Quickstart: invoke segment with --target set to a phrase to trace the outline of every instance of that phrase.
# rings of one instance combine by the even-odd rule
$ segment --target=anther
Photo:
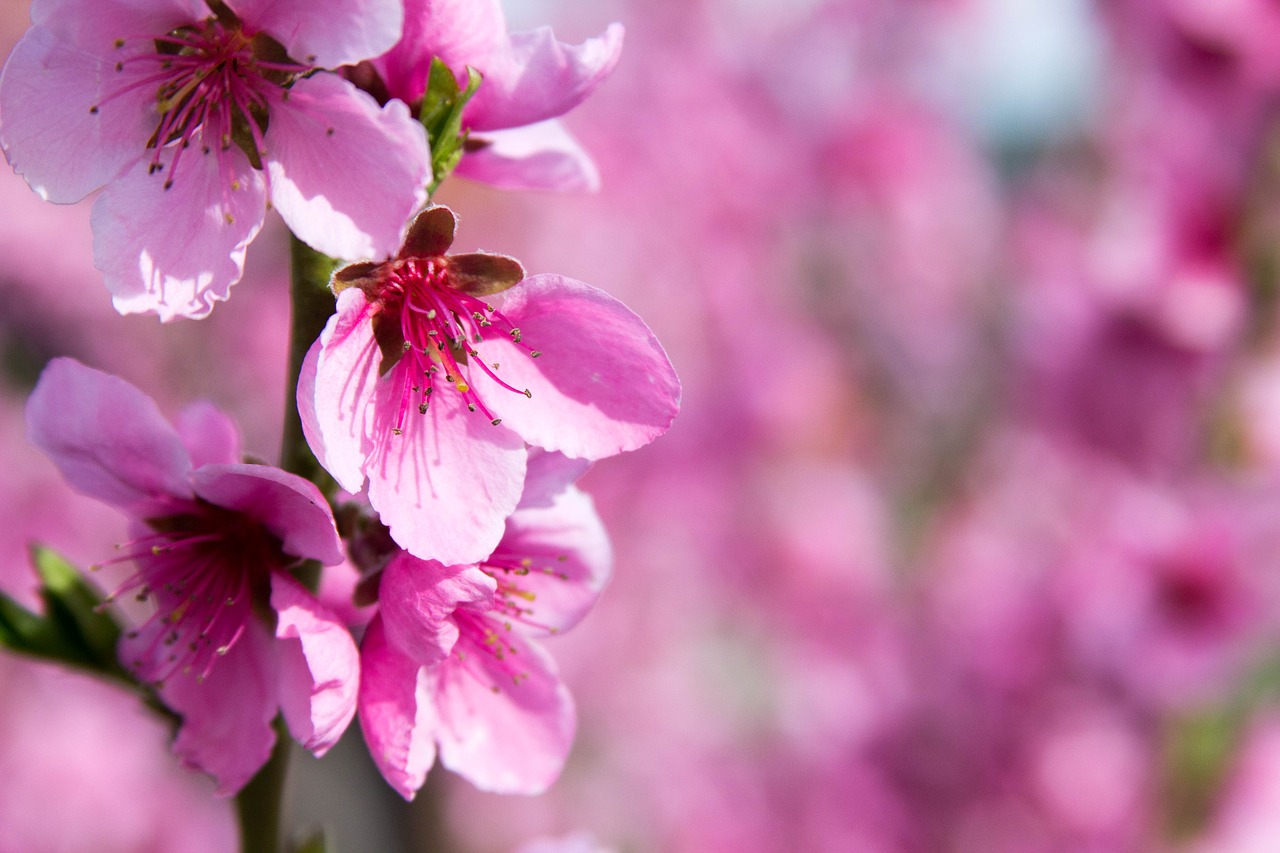
[[[496,426],[501,424],[502,420],[500,418],[496,418],[491,421],[491,425]]]

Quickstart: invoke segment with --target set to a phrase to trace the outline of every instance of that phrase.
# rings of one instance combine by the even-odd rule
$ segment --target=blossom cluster
[[[120,578],[99,610],[132,600],[144,607],[118,641],[119,666],[181,721],[172,747],[183,763],[212,775],[222,796],[240,792],[276,750],[277,715],[295,740],[319,757],[332,747],[357,715],[374,761],[394,789],[411,800],[436,759],[486,790],[535,794],[553,783],[565,762],[575,729],[574,702],[538,639],[574,627],[593,605],[612,572],[612,551],[590,498],[573,484],[593,461],[641,447],[668,430],[679,405],[679,383],[663,349],[641,319],[602,290],[564,276],[527,273],[512,256],[479,252],[450,254],[458,217],[429,196],[450,171],[505,188],[592,189],[599,181],[590,159],[556,121],[608,77],[621,52],[619,24],[578,46],[560,43],[548,28],[510,34],[497,1],[337,0],[318,15],[308,4],[253,0],[34,0],[31,21],[0,74],[0,145],[17,173],[48,202],[75,202],[101,188],[92,209],[93,260],[121,314],[147,312],[165,321],[205,317],[242,276],[247,248],[274,209],[299,242],[338,262],[328,286],[333,310],[318,340],[297,342],[296,408],[307,445],[332,481],[246,458],[238,426],[210,403],[194,403],[168,422],[152,398],[130,383],[65,356],[48,361],[26,404],[27,433],[77,492],[117,508],[129,521],[127,541],[93,568]],[[358,603],[329,591],[343,574],[358,574]]]

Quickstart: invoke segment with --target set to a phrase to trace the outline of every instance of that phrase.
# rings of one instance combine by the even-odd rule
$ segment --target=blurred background
[[[530,271],[568,274],[614,293],[644,317],[663,340],[685,384],[684,411],[669,435],[643,451],[599,464],[585,479],[615,539],[617,574],[601,605],[574,633],[548,643],[579,703],[580,733],[561,782],[537,799],[483,795],[438,767],[415,803],[403,804],[372,770],[355,729],[326,760],[296,759],[289,797],[293,825],[330,824],[342,850],[512,852],[531,839],[586,834],[618,852],[931,851],[1280,851],[1280,5],[1270,0],[515,0],[507,5],[513,30],[549,23],[574,43],[620,19],[628,32],[619,70],[567,123],[599,163],[605,189],[590,197],[508,194],[452,179],[437,197],[461,215],[458,249],[485,248],[518,256]],[[91,263],[87,206],[46,206],[3,169],[0,238],[0,587],[34,604],[25,543],[36,538],[88,565],[125,537],[113,511],[72,494],[24,437],[21,407],[45,360],[63,353],[124,376],[173,410],[205,396],[237,416],[253,453],[274,459],[286,391],[287,259],[282,225],[255,241],[245,278],[209,320],[162,327],[150,317],[117,317]],[[162,726],[127,697],[89,680],[4,656],[0,674],[0,851],[232,851],[233,817],[205,780],[173,767]],[[27,26],[27,0],[0,0],[5,51]]]

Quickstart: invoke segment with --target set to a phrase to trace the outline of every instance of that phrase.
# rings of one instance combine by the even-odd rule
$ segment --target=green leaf
[[[85,651],[88,659],[101,671],[118,670],[116,650],[121,631],[119,625],[103,608],[103,600],[96,590],[86,581],[80,571],[59,554],[42,545],[31,545],[32,562],[42,582],[41,596],[45,603],[48,617],[57,622],[68,636],[72,636]]]
[[[323,829],[317,830],[303,842],[293,848],[294,853],[330,853],[334,848],[331,847],[327,834]]]
[[[461,90],[453,71],[437,57],[432,60],[427,87],[419,114],[419,119],[427,132],[432,154],[433,181],[429,190],[432,194],[456,166],[463,154],[467,135],[461,128],[463,109],[482,83],[482,75],[473,68],[467,66],[467,86]]]

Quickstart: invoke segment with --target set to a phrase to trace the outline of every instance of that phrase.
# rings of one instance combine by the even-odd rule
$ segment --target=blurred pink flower
[[[622,53],[623,27],[615,22],[600,36],[573,47],[557,41],[549,26],[525,33],[508,34],[500,0],[407,0],[404,36],[390,51],[372,61],[390,95],[412,105],[422,101],[433,57],[438,58],[465,82],[465,67],[473,67],[483,75],[483,83],[463,113],[463,127],[470,132],[468,149],[455,173],[507,189],[589,190],[598,187],[599,179],[593,162],[555,119],[577,106],[610,74]]]
[[[517,261],[484,253],[444,256],[453,239],[455,217],[447,208],[433,207],[417,217],[399,254],[391,262],[354,264],[335,273],[338,310],[308,354],[298,385],[298,402],[312,450],[344,489],[357,494],[368,477],[369,499],[399,545],[419,557],[453,565],[477,561],[493,550],[523,488],[527,443],[577,458],[596,459],[643,446],[667,430],[679,405],[679,382],[662,348],[644,322],[607,293],[555,274],[525,278]]]
[[[332,564],[342,560],[340,544],[327,503],[312,483],[268,466],[239,464],[239,437],[232,422],[211,406],[198,404],[185,410],[174,427],[163,419],[153,401],[129,384],[68,359],[56,359],[46,368],[27,406],[30,439],[51,458],[74,489],[112,505],[130,517],[134,538],[112,562],[135,561],[139,571],[119,589],[156,602],[156,614],[121,641],[120,658],[139,678],[155,684],[165,702],[184,717],[173,749],[188,763],[217,777],[220,795],[236,793],[266,760],[276,737],[270,724],[280,708],[294,736],[317,755],[332,747],[354,715],[359,666],[357,648],[344,626],[287,572],[305,558]],[[270,627],[257,615],[269,600],[275,624]]]
[[[612,558],[609,542],[589,497],[568,483],[582,466],[556,454],[539,454],[531,460],[529,480],[519,507],[508,519],[505,534],[491,555],[476,564],[449,567],[399,551],[386,567],[379,584],[380,613],[371,624],[362,644],[363,674],[360,691],[360,719],[373,759],[391,786],[408,800],[420,789],[439,749],[442,763],[481,789],[501,793],[539,794],[557,778],[567,756],[577,722],[573,702],[552,661],[534,640],[573,628],[591,608],[610,575]]]
[[[422,127],[399,102],[383,107],[336,74],[313,73],[317,68],[352,63],[385,51],[401,33],[403,10],[398,0],[341,0],[316,16],[304,4],[238,0],[209,7],[199,0],[150,0],[141,3],[38,0],[32,9],[33,26],[15,47],[0,78],[0,141],[11,164],[45,200],[68,204],[106,184],[93,212],[95,260],[121,313],[155,312],[164,320],[205,316],[242,275],[245,249],[261,228],[268,204],[277,209],[298,236],[325,254],[347,257],[381,255],[395,249],[405,220],[424,202],[431,161]]]

